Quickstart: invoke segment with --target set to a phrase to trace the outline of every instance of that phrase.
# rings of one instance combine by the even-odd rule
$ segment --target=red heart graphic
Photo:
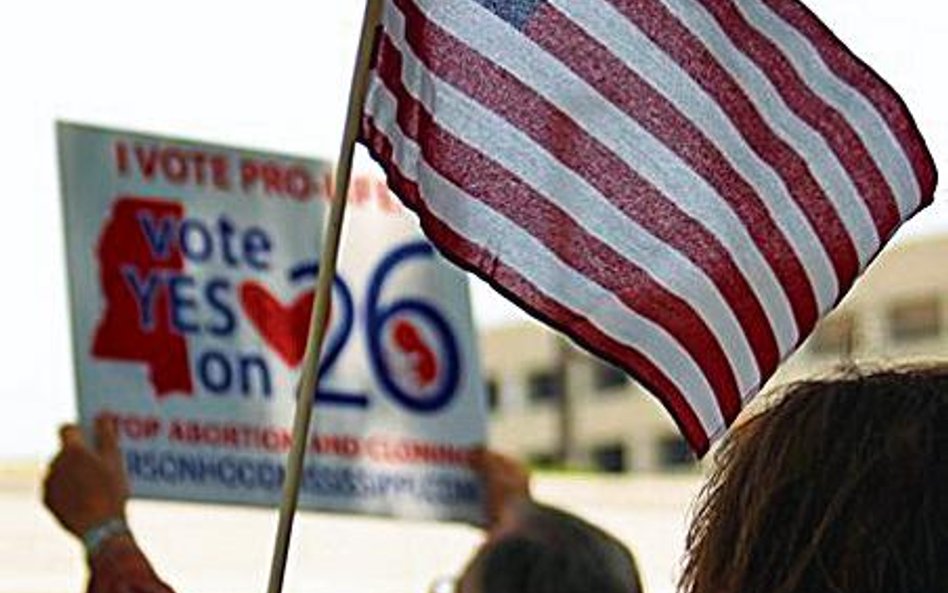
[[[310,318],[314,295],[312,291],[302,294],[288,308],[271,295],[265,287],[253,281],[243,282],[240,288],[240,300],[245,313],[263,339],[292,369],[298,366],[304,356]]]

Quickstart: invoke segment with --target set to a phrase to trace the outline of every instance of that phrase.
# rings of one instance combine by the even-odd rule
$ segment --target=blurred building
[[[491,415],[490,434],[492,445],[541,465],[561,465],[612,472],[642,472],[688,470],[696,467],[688,448],[660,403],[618,369],[588,355],[537,322],[488,330],[480,338]],[[768,388],[796,378],[827,372],[844,361],[872,361],[885,362],[926,359],[948,359],[948,235],[910,241],[891,248],[877,260],[838,309],[822,321],[812,336],[768,384]]]

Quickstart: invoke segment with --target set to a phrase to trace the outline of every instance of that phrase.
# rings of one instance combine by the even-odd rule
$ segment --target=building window
[[[563,392],[563,382],[560,374],[552,371],[539,371],[530,374],[528,378],[528,396],[530,401],[537,403],[554,401],[562,396]]]
[[[625,472],[627,468],[626,449],[625,445],[621,443],[613,443],[597,447],[592,452],[593,462],[597,470],[608,473],[621,473]]]
[[[499,385],[497,379],[488,379],[485,383],[485,391],[486,393],[488,410],[492,412],[497,410],[499,403]]]
[[[895,342],[910,341],[937,337],[941,330],[941,323],[939,301],[935,296],[896,303],[890,307],[887,314],[889,334],[890,339]]]
[[[676,436],[668,436],[663,438],[659,442],[659,462],[664,469],[686,469],[692,467],[695,463],[695,458],[688,444],[683,438]]]
[[[809,350],[816,355],[849,355],[856,347],[856,323],[853,315],[844,313],[834,315],[822,321],[817,327],[809,343]]]
[[[593,380],[594,386],[597,391],[612,391],[629,385],[629,378],[627,374],[618,368],[610,364],[600,361],[593,361]]]

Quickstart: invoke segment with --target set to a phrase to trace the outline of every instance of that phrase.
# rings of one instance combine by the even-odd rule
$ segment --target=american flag
[[[699,456],[703,454],[786,357],[807,337],[820,317],[835,305],[904,220],[931,201],[936,183],[935,166],[904,104],[885,82],[855,56],[804,6],[793,0],[386,0],[364,112],[361,141],[385,168],[390,185],[419,216],[427,233],[447,256],[538,317],[633,375],[661,400]]]

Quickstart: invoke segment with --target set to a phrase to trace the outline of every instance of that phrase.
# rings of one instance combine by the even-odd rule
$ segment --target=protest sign
[[[138,497],[276,506],[279,500],[291,435],[295,388],[303,356],[331,170],[327,162],[62,123],[58,127],[79,412],[84,427],[103,415],[117,423],[133,494]],[[465,277],[440,258],[419,231],[416,220],[391,198],[382,182],[357,177],[350,192],[350,208],[337,275],[300,498],[300,508],[479,522],[481,489],[469,465],[472,450],[485,441],[484,399]]]

